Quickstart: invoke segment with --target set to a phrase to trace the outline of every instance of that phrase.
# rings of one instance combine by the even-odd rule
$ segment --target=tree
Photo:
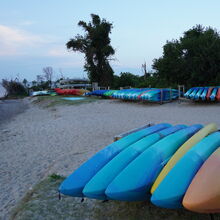
[[[27,87],[27,83],[28,83],[27,79],[24,78],[22,83],[23,83],[24,86]]]
[[[120,76],[114,76],[114,88],[117,88],[129,86],[134,87],[138,87],[141,81],[141,77],[128,72],[122,72],[121,71]]]
[[[8,97],[9,96],[14,96],[27,95],[27,91],[23,84],[17,81],[16,79],[12,80],[8,81],[10,80],[3,79],[2,82],[2,86],[6,89]]]
[[[144,74],[144,80],[148,79],[146,78],[150,76],[150,75],[147,71],[147,70],[146,66],[147,68],[146,63],[145,61],[144,64],[141,65],[141,69]]]
[[[50,86],[51,87],[52,80],[53,74],[53,68],[49,66],[44,68],[43,67],[43,72],[45,75],[44,76],[46,80]]]
[[[32,81],[32,86],[36,86],[37,85],[37,81],[33,80],[35,81]]]
[[[78,35],[74,38],[67,42],[66,47],[76,52],[82,52],[85,56],[85,60],[84,69],[87,73],[89,78],[92,82],[98,82],[102,86],[111,86],[113,79],[113,71],[109,63],[110,58],[111,59],[115,52],[110,44],[110,40],[109,35],[111,32],[112,24],[108,22],[104,19],[101,20],[99,16],[91,13],[92,21],[88,23],[83,21],[79,21],[78,25],[83,28],[85,32],[86,32],[84,36]]]
[[[163,50],[163,56],[158,59],[154,59],[153,67],[158,75],[159,79],[170,85],[179,84],[184,84],[190,86],[204,86],[213,85],[218,83],[220,70],[220,36],[218,32],[214,29],[210,27],[205,28],[200,25],[198,25],[185,32],[183,36],[179,40],[175,40],[169,41],[164,45]]]

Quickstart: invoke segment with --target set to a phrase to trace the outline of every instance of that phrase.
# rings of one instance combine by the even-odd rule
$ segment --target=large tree
[[[170,85],[179,84],[184,84],[190,86],[198,86],[219,84],[220,78],[220,36],[218,32],[214,29],[210,27],[205,28],[200,25],[198,25],[185,32],[183,36],[179,40],[175,40],[169,41],[164,45],[163,50],[163,57],[154,60],[153,67],[156,71],[160,79]]]
[[[52,82],[53,72],[53,68],[49,66],[45,67],[42,69],[42,70],[45,75],[44,76],[46,80],[50,86],[51,88]]]
[[[102,86],[111,86],[113,79],[113,71],[109,63],[110,58],[111,59],[115,52],[110,43],[110,39],[109,35],[111,32],[112,24],[108,22],[104,19],[101,20],[99,16],[91,13],[92,21],[88,23],[83,21],[79,21],[78,25],[83,28],[85,32],[84,36],[80,35],[74,36],[76,37],[72,39],[66,44],[67,48],[72,50],[76,52],[77,51],[84,53],[85,57],[85,63],[84,68],[88,75],[88,76],[92,82],[98,82]]]

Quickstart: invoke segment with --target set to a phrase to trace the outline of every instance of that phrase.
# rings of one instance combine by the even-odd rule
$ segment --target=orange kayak
[[[220,101],[220,89],[219,87],[216,95],[216,100],[219,101]]]
[[[210,100],[211,92],[212,94],[213,87],[210,87],[208,90],[206,97],[206,100]]]
[[[220,146],[206,161],[202,166],[195,176],[188,189],[184,197],[183,201],[183,205],[185,208],[195,212],[204,213],[220,213],[220,170],[219,172],[220,166]]]

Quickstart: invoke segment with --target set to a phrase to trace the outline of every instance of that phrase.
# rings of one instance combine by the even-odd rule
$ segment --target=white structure
[[[85,79],[79,78],[75,78],[71,79],[67,78],[67,79],[60,80],[60,81],[61,82],[57,83],[57,87],[65,89],[68,88],[85,88],[83,89],[91,88],[92,86],[89,82],[89,80],[84,78]]]

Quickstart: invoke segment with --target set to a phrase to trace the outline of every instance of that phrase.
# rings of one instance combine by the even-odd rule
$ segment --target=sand
[[[30,189],[37,183],[50,174],[55,173],[66,176],[68,175],[82,163],[96,152],[112,142],[114,136],[134,128],[139,127],[147,123],[157,123],[166,122],[174,124],[189,124],[199,123],[206,124],[214,121],[220,128],[220,122],[219,111],[220,104],[199,104],[184,102],[180,104],[176,102],[161,105],[157,104],[146,104],[123,102],[116,100],[99,100],[95,102],[87,103],[79,105],[66,105],[47,108],[43,108],[27,99],[29,107],[26,111],[18,115],[0,126],[0,204],[0,218],[4,219],[8,219],[10,211],[25,194]]]

